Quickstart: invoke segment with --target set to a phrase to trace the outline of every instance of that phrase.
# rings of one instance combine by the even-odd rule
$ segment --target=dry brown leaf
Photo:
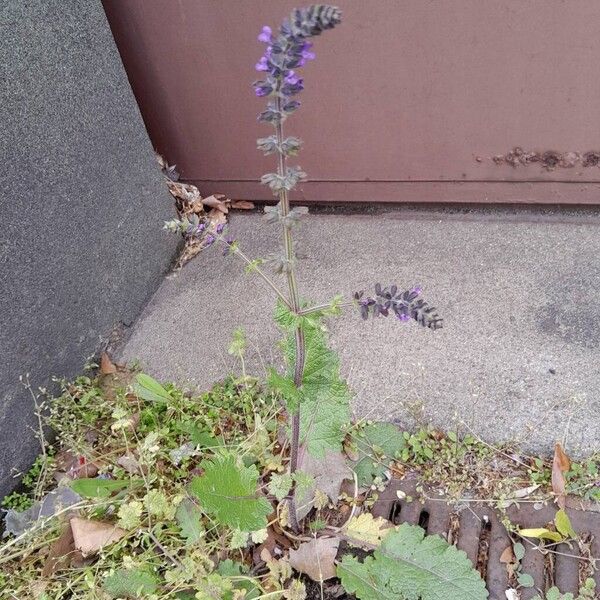
[[[106,352],[101,353],[100,366],[100,373],[103,375],[112,374],[117,372],[117,368],[115,364],[111,360],[109,356]]]
[[[501,563],[505,564],[509,564],[514,563],[516,559],[514,553],[512,546],[509,545],[502,553],[499,559]]]
[[[46,578],[51,576],[60,569],[67,568],[70,564],[70,556],[75,550],[73,533],[70,525],[66,524],[61,533],[58,539],[55,540],[50,547],[49,552],[44,564],[42,572],[42,576]]]
[[[84,556],[94,554],[105,546],[115,542],[122,538],[127,533],[122,529],[117,527],[112,524],[103,522],[90,520],[78,517],[72,517],[70,521],[74,542],[75,548],[81,551]]]
[[[254,203],[246,200],[233,200],[231,203],[231,209],[248,210],[253,210],[255,207]]]
[[[117,464],[119,465],[129,473],[134,474],[145,474],[147,470],[143,467],[132,453],[130,451],[117,459]]]
[[[212,208],[208,214],[208,218],[210,221],[212,226],[215,227],[220,224],[224,224],[228,222],[225,213],[216,208]]]
[[[563,449],[560,443],[556,443],[552,467],[552,474],[551,479],[553,492],[556,496],[556,501],[560,508],[564,509],[566,502],[566,482],[564,474],[571,469],[571,461]]]
[[[352,479],[352,472],[348,466],[345,456],[340,452],[328,452],[323,459],[317,459],[311,455],[303,448],[298,469],[314,477],[314,484],[303,494],[299,494],[297,498],[297,513],[298,519],[304,518],[313,507],[315,492],[319,490],[327,495],[335,505],[338,497],[341,485],[344,479]]]
[[[314,581],[321,582],[332,578],[336,576],[336,572],[335,561],[337,554],[340,541],[338,538],[317,538],[309,542],[305,542],[300,545],[297,550],[291,549],[289,553],[290,564],[295,570],[305,574]]]
[[[168,180],[167,185],[172,195],[177,198],[190,203],[195,201],[201,198],[200,192],[196,186]]]
[[[223,200],[225,197],[221,195],[213,195],[202,199],[203,205],[220,211],[225,214],[228,213],[228,208],[226,204]]]

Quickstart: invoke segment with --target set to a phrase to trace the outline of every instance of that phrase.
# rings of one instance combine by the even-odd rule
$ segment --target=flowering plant
[[[268,99],[266,107],[258,116],[258,120],[271,125],[275,132],[257,140],[257,148],[267,155],[276,154],[277,170],[262,176],[261,182],[269,187],[278,200],[277,205],[265,207],[265,221],[281,225],[283,254],[271,261],[275,272],[284,275],[287,283],[287,291],[282,291],[278,285],[260,266],[266,261],[259,259],[251,260],[241,250],[237,242],[217,231],[211,242],[219,240],[225,244],[225,253],[240,256],[247,264],[247,270],[257,273],[278,296],[276,321],[286,334],[285,352],[287,371],[283,375],[272,370],[269,377],[269,385],[282,395],[291,418],[291,433],[289,473],[293,481],[299,466],[299,450],[302,444],[313,456],[322,457],[329,451],[341,448],[350,414],[349,407],[350,396],[346,384],[340,377],[337,357],[327,346],[322,319],[339,313],[344,306],[356,306],[362,318],[395,316],[399,321],[415,320],[418,324],[435,330],[443,325],[438,313],[420,297],[421,290],[418,286],[402,292],[395,284],[385,288],[376,283],[373,296],[356,291],[352,300],[346,301],[339,295],[327,304],[315,305],[301,300],[296,275],[296,256],[294,251],[293,228],[308,211],[307,207],[291,207],[289,194],[306,175],[299,166],[288,166],[287,159],[299,152],[302,142],[295,136],[284,136],[284,122],[301,107],[297,97],[304,88],[304,80],[297,72],[314,58],[312,38],[341,24],[341,13],[338,7],[317,4],[301,9],[295,9],[276,31],[265,25],[257,38],[266,46],[255,67],[264,77],[253,84],[255,96]],[[293,484],[288,496],[289,520],[294,531],[299,529],[295,501],[295,490]]]

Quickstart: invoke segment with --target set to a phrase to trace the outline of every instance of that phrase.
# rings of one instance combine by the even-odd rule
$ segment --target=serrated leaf
[[[104,590],[113,598],[124,598],[133,599],[142,598],[156,593],[158,589],[158,579],[154,574],[142,569],[119,569],[105,579],[104,584]]]
[[[136,378],[136,382],[133,387],[135,394],[144,400],[151,402],[163,403],[172,401],[173,399],[169,392],[157,381],[147,374],[139,373]]]
[[[522,536],[527,537],[541,539],[548,539],[552,541],[559,542],[563,541],[563,537],[560,533],[543,528],[530,528],[528,529],[522,529],[517,532]]]
[[[402,451],[406,443],[401,433],[396,426],[390,423],[374,423],[364,427],[354,438],[359,458],[352,466],[356,474],[360,486],[370,486],[376,477],[382,477],[396,454]]]
[[[230,559],[226,559],[218,564],[217,571],[222,577],[232,577],[239,578],[247,573],[247,568],[243,564],[234,561]],[[234,583],[236,589],[242,589],[246,590],[246,594],[243,596],[244,600],[253,600],[261,595],[260,588],[258,587],[258,583],[251,579],[246,575],[246,579],[237,579]],[[226,592],[224,599],[227,600],[231,600],[234,595],[230,592]]]
[[[280,501],[287,496],[292,486],[293,482],[292,476],[288,473],[282,474],[273,474],[268,484],[267,488],[270,494],[274,495],[278,501]]]
[[[181,535],[185,538],[188,545],[196,544],[202,540],[205,532],[201,522],[202,512],[198,506],[190,499],[186,498],[178,505],[175,515],[176,520],[181,530]]]
[[[204,470],[204,475],[193,479],[190,489],[200,500],[202,510],[215,518],[220,524],[246,531],[253,531],[265,528],[267,524],[266,516],[272,511],[272,507],[265,497],[260,497],[257,493],[257,485],[259,473],[255,465],[241,466],[237,464],[235,456],[230,454],[224,454],[202,462],[201,466]]]
[[[564,509],[559,509],[556,514],[554,520],[555,526],[559,533],[566,538],[576,538],[577,535],[572,526],[570,519]]]
[[[345,535],[359,542],[365,542],[371,545],[378,545],[385,536],[392,531],[390,522],[381,517],[374,518],[371,513],[363,513],[355,517],[352,517],[348,522],[344,530]]]
[[[129,487],[134,487],[143,485],[143,480],[139,479],[121,480],[117,480],[94,478],[82,478],[73,480],[70,484],[71,489],[81,496],[89,498],[109,498],[114,492],[122,490]]]
[[[327,345],[326,337],[319,319],[313,315],[301,317],[296,316],[280,302],[277,307],[275,317],[276,321],[288,334],[285,341],[284,350],[287,367],[287,378],[293,382],[296,351],[294,328],[300,326],[304,334],[305,346],[305,359],[302,383],[290,400],[292,404],[300,406],[300,440],[312,455],[322,458],[328,450],[340,451],[344,437],[344,428],[350,419],[350,396],[346,383],[340,378],[338,357]]]
[[[425,536],[424,530],[417,526],[403,524],[385,536],[380,547],[375,550],[373,556],[367,558],[361,563],[355,557],[346,555],[338,566],[337,573],[346,591],[354,594],[361,600],[398,600],[399,598],[429,600],[483,600],[489,598],[484,582],[467,557],[465,553],[450,545],[439,536]]]

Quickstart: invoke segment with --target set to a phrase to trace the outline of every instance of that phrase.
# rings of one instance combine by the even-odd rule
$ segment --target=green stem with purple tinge
[[[289,301],[292,311],[296,314],[300,314],[300,300],[295,273],[295,260],[291,227],[287,225],[284,218],[283,225],[283,234],[286,262],[286,273],[289,291]],[[305,360],[305,343],[304,334],[300,326],[295,328],[295,348],[294,383],[298,388],[302,386]],[[291,425],[292,437],[291,441],[290,474],[294,474],[298,468],[300,425],[300,410],[298,406],[291,417]],[[285,177],[286,158],[281,149],[283,140],[283,128],[281,121],[276,124],[276,135],[278,147],[278,173],[281,177]],[[299,531],[299,526],[296,511],[295,490],[293,486],[290,497],[290,523],[294,531]],[[280,208],[281,216],[285,218],[290,213],[290,205],[288,191],[284,187],[279,193]],[[281,97],[277,96],[277,111],[282,111]]]

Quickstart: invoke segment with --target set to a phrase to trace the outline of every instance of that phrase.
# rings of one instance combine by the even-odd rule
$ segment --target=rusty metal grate
[[[448,505],[439,495],[417,490],[418,480],[408,478],[404,480],[392,480],[373,507],[373,515],[384,517],[397,525],[402,523],[419,524],[430,534],[440,535],[463,550],[485,578],[491,600],[506,600],[505,591],[511,587],[506,566],[499,560],[502,554],[512,541],[496,510],[479,501],[457,506]],[[590,562],[556,553],[543,553],[531,544],[525,544],[526,552],[522,562],[522,571],[534,576],[535,588],[521,590],[521,600],[528,600],[555,584],[564,593],[568,592],[577,593],[581,576],[590,566]],[[567,507],[574,529],[585,539],[589,540],[590,557],[600,559],[600,508],[596,505],[583,506],[582,502],[569,499]],[[522,528],[543,527],[553,519],[557,509],[552,506],[545,506],[537,510],[530,504],[508,507],[506,514],[512,523]],[[581,557],[580,551],[576,544],[559,544],[556,551]],[[600,572],[590,572],[600,590]]]

